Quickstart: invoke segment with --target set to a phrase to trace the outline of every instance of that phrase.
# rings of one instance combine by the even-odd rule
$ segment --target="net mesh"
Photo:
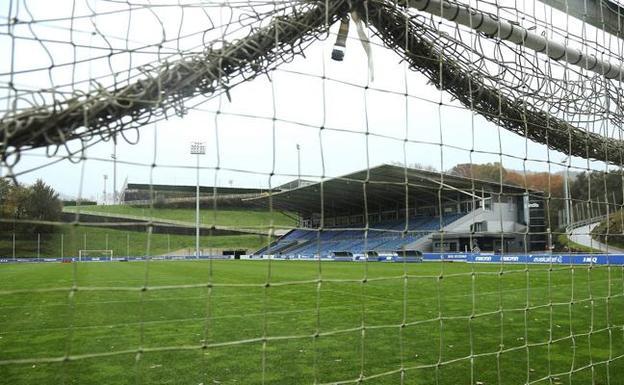
[[[96,382],[141,383],[324,383],[618,384],[624,368],[624,284],[623,235],[622,53],[618,3],[604,1],[583,5],[566,2],[567,13],[537,1],[200,1],[70,1],[48,4],[27,0],[8,0],[0,12],[0,78],[1,261],[60,259],[70,261],[84,250],[105,250],[140,262],[72,265],[8,264],[0,266],[0,383],[26,383],[34,376],[43,383]],[[67,199],[59,216],[32,215],[38,197],[52,194],[37,179],[56,187]],[[422,248],[428,239],[428,263],[409,263],[407,245]],[[529,226],[531,204],[543,204],[540,224]],[[220,261],[216,254],[249,257],[263,261]],[[206,142],[206,154],[189,153],[190,142]],[[458,255],[474,263],[441,263]],[[160,262],[172,258],[190,260],[186,263]],[[195,203],[201,209],[195,229]],[[307,261],[282,261],[286,256]]]

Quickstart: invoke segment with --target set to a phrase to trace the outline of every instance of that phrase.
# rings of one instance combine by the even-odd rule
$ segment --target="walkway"
[[[624,250],[599,242],[591,237],[590,233],[600,223],[599,221],[593,223],[572,229],[568,237],[572,241],[578,244],[598,250],[602,252],[616,254],[624,254]]]

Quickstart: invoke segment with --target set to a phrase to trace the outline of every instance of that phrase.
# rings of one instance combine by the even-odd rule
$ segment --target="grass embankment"
[[[149,237],[147,232],[130,231],[87,226],[62,225],[55,227],[55,233],[47,234],[41,234],[40,257],[55,257],[66,256],[77,256],[80,249],[90,249],[113,250],[114,256],[137,255],[160,255],[188,248],[194,250],[195,246],[195,237],[188,235],[172,235],[152,233]],[[256,235],[230,235],[226,236],[200,236],[200,247],[210,253],[209,249],[220,249],[229,248],[255,250],[267,244],[267,237]],[[37,233],[17,233],[15,239],[15,257],[36,257],[38,248]],[[13,257],[13,233],[3,232],[0,236],[0,256]]]
[[[624,249],[624,218],[622,210],[609,215],[609,219],[602,222],[592,230],[591,234],[593,238],[598,240],[603,243],[622,249]]]
[[[209,226],[222,227],[236,229],[268,229],[273,220],[273,226],[280,228],[289,228],[297,226],[294,216],[280,212],[275,211],[243,209],[235,210],[222,210],[202,209],[200,212],[201,223],[205,226]],[[67,207],[63,211],[70,212],[75,212],[78,210],[86,214],[90,213],[117,214],[121,216],[139,217],[149,219],[155,219],[188,222],[190,225],[195,223],[195,209],[185,209],[155,208],[120,205],[109,205],[107,206],[89,206]]]
[[[361,375],[365,384],[502,384],[566,385],[579,384],[621,384],[624,371],[624,284],[622,275],[602,266],[552,266],[443,264],[325,263],[309,262],[223,261],[155,262],[0,265],[0,384],[266,384],[357,383]],[[79,289],[68,295],[73,284]]]

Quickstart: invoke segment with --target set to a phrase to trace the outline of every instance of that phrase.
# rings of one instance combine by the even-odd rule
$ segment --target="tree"
[[[28,189],[16,184],[9,184],[2,204],[1,215],[3,219],[12,221],[12,223],[3,222],[2,228],[15,230],[20,228],[17,222],[22,219],[26,219]]]
[[[602,215],[606,214],[608,205],[610,213],[622,208],[624,195],[623,184],[624,175],[620,170],[607,172],[603,171],[581,172],[570,184],[570,196],[574,200],[574,204],[585,217]]]
[[[43,221],[58,221],[60,218],[62,209],[62,205],[58,195],[53,188],[47,185],[42,180],[38,179],[29,189],[28,194],[26,199],[27,203],[26,212],[27,219]]]
[[[538,172],[509,170],[503,167],[500,162],[494,162],[483,164],[473,164],[469,163],[459,164],[450,169],[449,173],[459,176],[498,183],[510,184],[533,190],[544,192],[544,197],[546,201],[547,219],[547,225],[554,228],[557,224],[558,212],[563,209],[564,204],[563,195],[563,175],[544,172]]]
[[[469,178],[493,182],[501,182],[505,183],[506,179],[507,171],[498,161],[493,163],[479,164],[473,164],[469,163],[459,164],[450,169],[449,173],[453,175]]]
[[[0,222],[0,229],[10,230],[18,232],[26,231],[33,232],[40,232],[48,229],[48,227],[40,224],[31,224],[24,222],[29,220],[42,221],[59,221],[62,209],[62,204],[53,188],[45,184],[42,180],[38,180],[31,186],[27,187],[17,184],[12,183],[5,179],[0,179],[0,216],[4,221]]]
[[[431,165],[427,165],[420,163],[417,162],[413,163],[408,163],[407,166],[409,168],[433,172],[439,172],[437,168]],[[397,161],[391,161],[390,164],[393,165],[401,167],[406,167],[405,163]]]
[[[563,175],[559,174],[553,174],[546,172],[526,172],[511,170],[507,170],[505,183],[516,185],[530,189],[544,192],[546,196],[550,196],[559,198],[563,197]]]
[[[0,217],[2,213],[2,211],[5,207],[9,192],[11,188],[11,185],[8,179],[4,178],[0,178]]]

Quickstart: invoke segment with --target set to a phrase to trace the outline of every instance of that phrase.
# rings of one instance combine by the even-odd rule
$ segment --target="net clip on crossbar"
[[[336,61],[343,61],[345,53],[346,47],[346,41],[348,36],[349,30],[349,16],[345,15],[341,20],[337,38],[332,51],[331,58]]]

